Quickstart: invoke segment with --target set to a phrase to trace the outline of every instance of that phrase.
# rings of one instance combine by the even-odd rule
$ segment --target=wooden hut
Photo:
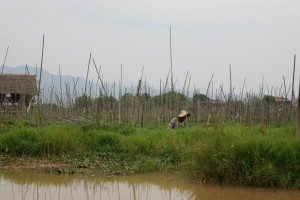
[[[33,97],[37,95],[38,93],[37,85],[36,76],[31,75],[11,74],[1,74],[0,77],[0,116],[3,117],[17,114],[21,114],[25,111]]]

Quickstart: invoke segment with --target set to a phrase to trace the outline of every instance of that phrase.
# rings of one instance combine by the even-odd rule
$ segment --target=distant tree
[[[84,108],[88,105],[90,105],[92,101],[91,98],[84,94],[83,95],[76,98],[75,101],[75,107],[78,108]]]
[[[264,95],[263,100],[262,98],[263,103],[269,105],[270,104],[274,104],[275,102],[275,97],[270,95]]]
[[[160,96],[160,95],[155,96],[153,97],[155,102],[158,103],[160,100],[160,103],[164,104],[168,102],[176,102],[174,101],[179,102],[186,101],[187,99],[185,95],[181,93],[172,91],[165,93]]]
[[[123,103],[123,105],[128,106],[133,106],[136,99],[136,96],[132,95],[134,94],[129,93],[125,93],[120,99],[121,103]]]
[[[197,93],[193,95],[193,99],[194,101],[197,100],[201,102],[205,102],[209,99],[205,94]]]
[[[142,102],[146,102],[150,100],[151,98],[150,94],[146,93],[144,93],[139,96],[140,97],[140,101]]]
[[[94,100],[97,105],[98,109],[99,107],[103,108],[108,106],[112,108],[116,106],[118,102],[118,101],[115,97],[111,96],[100,96],[95,99]]]

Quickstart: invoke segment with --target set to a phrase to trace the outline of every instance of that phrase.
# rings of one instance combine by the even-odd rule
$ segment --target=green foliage
[[[108,106],[112,108],[116,107],[118,102],[116,98],[112,96],[102,96],[98,97],[95,99],[94,100],[96,103],[98,107],[99,109],[99,107],[104,108],[106,106]]]
[[[201,102],[204,102],[208,100],[209,98],[204,94],[199,93],[195,93],[193,96],[193,100],[196,101],[197,100]]]
[[[261,125],[256,127],[241,127],[242,131],[227,132],[229,129],[216,131],[206,145],[202,145],[200,149],[194,155],[194,169],[195,175],[203,179],[225,184],[234,184],[255,186],[268,187],[277,187],[288,188],[293,187],[300,188],[299,180],[300,164],[297,158],[300,156],[300,144],[294,136],[294,129],[274,128],[262,128]]]
[[[83,138],[84,146],[91,152],[101,154],[108,154],[122,151],[122,148],[120,144],[120,139],[121,135],[117,133],[97,131],[95,130],[84,134],[82,137]]]
[[[275,102],[275,97],[270,95],[264,95],[263,99],[262,100],[264,104],[269,104],[267,105],[271,104],[274,104]]]
[[[120,99],[121,102],[126,106],[133,106],[134,104],[135,99],[136,101],[136,96],[132,95],[134,94],[129,93],[125,93],[125,95],[124,93]]]
[[[26,127],[11,129],[7,132],[0,135],[0,152],[3,153],[18,156],[26,155],[31,156],[43,156],[54,155],[58,156],[62,154],[79,154],[81,149],[80,148],[80,141],[74,137],[74,132],[71,131],[70,127],[63,127],[53,126],[47,128],[43,127],[38,129],[34,128],[26,128]]]
[[[172,103],[176,103],[174,102],[178,103],[183,102],[187,100],[186,96],[183,94],[182,93],[169,91],[170,92],[165,93],[160,96],[155,96],[153,97],[154,101],[158,104],[159,103],[165,104]]]
[[[101,121],[98,121],[94,122],[89,122],[82,125],[81,126],[82,131],[86,132],[92,130],[96,130],[109,131],[119,133],[126,136],[132,134],[136,132],[136,128],[133,125],[124,123],[108,123]]]
[[[151,98],[150,94],[146,93],[144,93],[140,95],[139,96],[141,102],[146,102],[150,100]]]
[[[88,105],[90,105],[92,101],[90,97],[84,94],[83,95],[75,99],[75,107],[78,108],[84,108]]]

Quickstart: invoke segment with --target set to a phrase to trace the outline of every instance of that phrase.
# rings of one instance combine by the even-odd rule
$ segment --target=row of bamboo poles
[[[294,57],[293,81],[291,85],[292,90],[286,88],[285,78],[283,77],[283,84],[279,89],[267,88],[263,82],[258,93],[251,91],[246,91],[246,85],[245,81],[238,95],[232,86],[231,75],[231,66],[229,66],[230,70],[230,85],[229,92],[226,92],[222,85],[218,88],[213,87],[213,74],[209,82],[206,92],[203,95],[194,85],[193,95],[190,88],[191,76],[188,71],[182,89],[174,80],[172,62],[171,33],[171,26],[170,29],[170,52],[171,68],[165,82],[160,81],[159,91],[148,85],[143,75],[143,71],[136,87],[127,88],[122,85],[122,64],[121,67],[121,79],[118,85],[119,90],[117,92],[115,83],[111,86],[103,81],[103,75],[101,75],[101,66],[97,67],[95,60],[90,53],[84,91],[80,92],[79,87],[74,79],[73,88],[70,83],[63,83],[60,80],[60,88],[58,89],[53,86],[46,88],[41,88],[41,84],[38,84],[38,94],[37,105],[33,106],[32,112],[27,113],[27,117],[31,119],[37,118],[37,122],[54,122],[62,119],[68,121],[82,115],[86,119],[117,123],[129,123],[143,127],[146,124],[163,125],[167,125],[170,119],[176,116],[183,108],[192,114],[190,122],[196,124],[207,123],[205,124],[224,122],[259,123],[288,122],[295,120],[296,105],[294,89],[295,66],[296,54]],[[91,63],[94,66],[98,76],[96,83],[89,82],[89,75]],[[43,52],[44,54],[44,37],[43,35],[42,55],[39,82],[42,82]],[[284,101],[276,101],[275,96],[284,97]],[[291,99],[286,98],[291,94]]]
[[[296,102],[284,97],[285,93],[280,90],[274,91],[274,95],[267,93],[267,95],[261,92],[259,94],[249,91],[244,92],[244,94],[227,93],[221,86],[212,93],[201,94],[198,89],[194,89],[193,93],[188,96],[188,87],[180,89],[175,87],[174,91],[166,86],[161,84],[159,91],[151,87],[144,81],[140,79],[136,88],[133,86],[129,89],[125,87],[116,92],[115,84],[110,87],[105,82],[102,86],[90,84],[87,88],[91,92],[85,93],[86,92],[79,93],[76,84],[73,89],[69,84],[65,84],[65,90],[60,87],[57,91],[54,87],[48,88],[43,88],[44,93],[41,97],[43,100],[39,107],[35,106],[31,112],[27,114],[27,117],[32,118],[37,115],[37,109],[41,121],[46,122],[54,122],[60,119],[75,119],[80,116],[84,116],[85,119],[102,121],[112,123],[128,123],[143,127],[148,124],[167,126],[168,122],[180,112],[183,108],[192,114],[188,121],[193,124],[204,124],[230,122],[251,123],[275,123],[289,122],[295,120],[296,114]],[[273,96],[281,96],[280,101]],[[120,93],[117,98],[115,93]],[[212,90],[209,87],[208,91]]]

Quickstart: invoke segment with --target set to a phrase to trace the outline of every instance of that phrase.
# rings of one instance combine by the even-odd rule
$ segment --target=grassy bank
[[[0,159],[3,165],[11,158],[27,158],[44,159],[70,163],[75,171],[84,168],[90,169],[94,168],[102,173],[125,174],[148,172],[157,172],[168,171],[185,173],[195,180],[215,183],[267,187],[294,188],[300,188],[300,142],[295,139],[295,127],[290,124],[275,126],[254,125],[250,126],[238,124],[219,124],[208,127],[204,126],[192,126],[186,129],[168,130],[164,127],[149,127],[141,129],[127,124],[110,124],[99,122],[77,125],[54,125],[36,128],[27,126],[23,123],[14,122],[0,125]]]

